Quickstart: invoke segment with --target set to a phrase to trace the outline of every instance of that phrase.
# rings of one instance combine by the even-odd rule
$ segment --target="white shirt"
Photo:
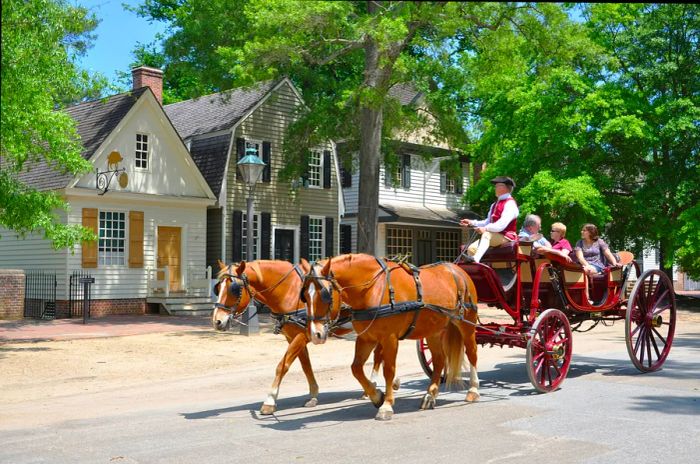
[[[493,210],[497,202],[511,197],[509,192],[498,197],[498,199],[496,203],[492,204],[488,215],[486,219],[481,221],[473,221],[472,223],[474,227],[484,227],[486,231],[493,232],[500,232],[504,230],[510,222],[517,218],[519,214],[519,209],[517,206],[515,201],[512,202],[508,201],[504,206],[500,219],[494,223],[491,223],[491,219]]]

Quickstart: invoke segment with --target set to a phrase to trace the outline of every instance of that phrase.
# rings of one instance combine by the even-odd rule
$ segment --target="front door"
[[[157,267],[161,268],[167,265],[169,269],[170,276],[169,278],[171,291],[182,291],[181,280],[181,227],[172,227],[158,226],[158,233]],[[158,279],[163,279],[162,273],[159,273]]]
[[[433,242],[430,240],[417,240],[417,249],[416,258],[414,263],[416,266],[420,266],[434,262],[433,255]]]
[[[295,257],[294,256],[294,230],[286,229],[276,229],[275,234],[274,259],[285,260],[285,261],[294,262]]]

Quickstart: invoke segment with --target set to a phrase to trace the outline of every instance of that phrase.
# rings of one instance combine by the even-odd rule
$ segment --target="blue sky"
[[[78,63],[81,67],[94,72],[99,72],[106,76],[111,83],[117,83],[116,71],[128,71],[129,64],[134,60],[131,52],[138,42],[146,44],[153,41],[157,33],[164,31],[165,27],[162,23],[155,22],[150,24],[147,20],[137,17],[135,13],[125,10],[122,5],[124,3],[133,6],[140,4],[140,0],[73,0],[73,3],[86,7],[97,16],[100,22],[97,28],[94,32],[97,36],[93,46],[84,57],[80,59]]]

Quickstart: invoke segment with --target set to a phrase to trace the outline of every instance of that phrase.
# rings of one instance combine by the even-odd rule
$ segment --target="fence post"
[[[95,282],[94,277],[82,277],[78,280],[83,284],[83,323],[86,324],[88,316],[90,303],[89,294],[90,289],[90,285]]]

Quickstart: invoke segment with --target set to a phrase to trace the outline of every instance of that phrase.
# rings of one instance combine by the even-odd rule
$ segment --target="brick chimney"
[[[144,87],[150,87],[158,101],[162,104],[163,73],[160,69],[143,66],[132,69],[133,87],[134,90]]]

